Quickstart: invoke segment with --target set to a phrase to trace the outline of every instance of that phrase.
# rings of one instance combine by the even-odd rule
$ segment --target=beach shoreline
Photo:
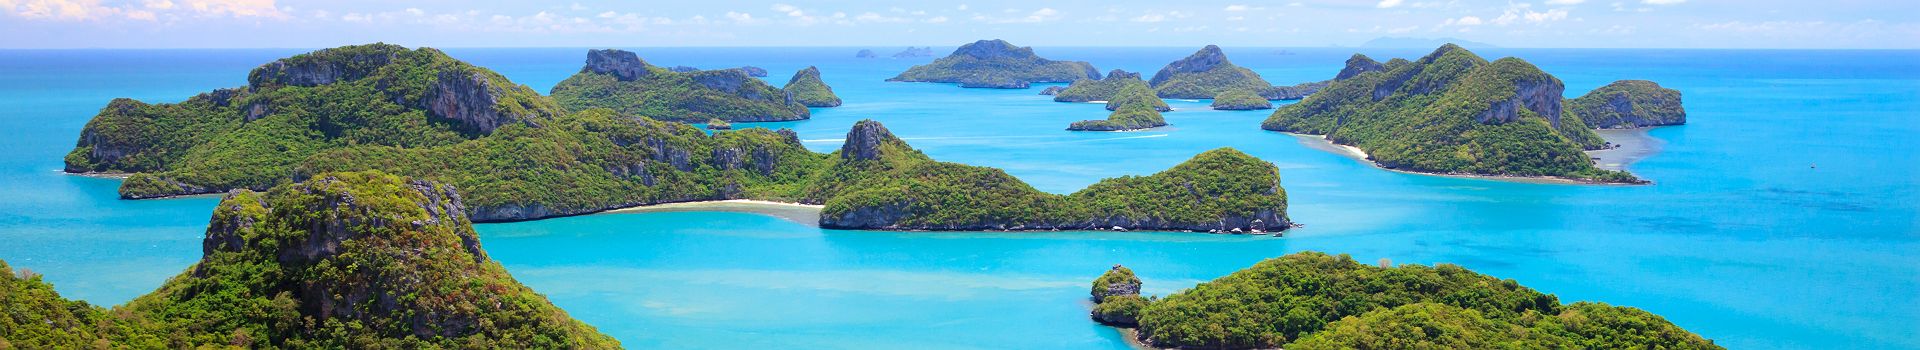
[[[1659,153],[1665,142],[1651,136],[1649,132],[1652,128],[1614,129],[1600,129],[1595,132],[1615,147],[1609,149],[1588,151],[1584,152],[1594,160],[1596,167],[1607,170],[1627,171],[1627,167],[1634,163]]]
[[[1280,131],[1275,131],[1294,137],[1307,147],[1339,155],[1353,159],[1378,169],[1401,173],[1418,175],[1485,180],[1539,184],[1619,185],[1637,185],[1629,183],[1620,183],[1600,182],[1560,177],[1544,176],[1513,176],[1424,172],[1387,168],[1372,160],[1370,156],[1365,151],[1353,146],[1336,144],[1322,135],[1304,134]]]
[[[761,214],[812,226],[818,226],[820,212],[825,206],[788,202],[744,199],[680,202],[633,206],[602,211],[598,214],[648,213],[655,212],[735,212]]]

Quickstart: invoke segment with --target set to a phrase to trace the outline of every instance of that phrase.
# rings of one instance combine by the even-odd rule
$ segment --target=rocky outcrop
[[[840,151],[840,156],[847,160],[873,160],[880,159],[885,148],[902,142],[880,123],[872,120],[862,120],[854,125],[847,134],[846,139]]]
[[[1050,96],[1055,95],[1060,92],[1066,89],[1066,87],[1057,85],[1055,86],[1050,86],[1046,88],[1039,92],[1039,95],[1043,95]]]
[[[531,114],[539,110],[523,109],[529,111],[525,115],[504,112],[499,108],[501,89],[495,86],[487,74],[480,72],[470,72],[459,70],[446,70],[440,72],[434,85],[429,88],[421,101],[422,107],[435,117],[449,119],[459,124],[464,131],[479,134],[487,134],[501,126],[517,122],[530,121],[536,117],[545,117]]]
[[[1096,303],[1102,302],[1111,297],[1128,296],[1135,296],[1139,295],[1143,284],[1133,271],[1121,265],[1114,265],[1110,270],[1095,280],[1091,293],[1091,299]]]
[[[873,51],[869,49],[862,49],[857,52],[855,56],[857,58],[878,58],[877,54]]]
[[[1149,82],[1159,96],[1165,98],[1196,99],[1208,99],[1228,90],[1243,89],[1265,91],[1273,86],[1251,70],[1235,65],[1229,60],[1218,46],[1208,45],[1189,56],[1172,62],[1157,72]]]
[[[809,107],[836,107],[841,105],[842,101],[821,78],[821,73],[817,67],[810,66],[797,72],[782,89],[793,97],[796,102]]]
[[[353,47],[327,49],[274,61],[253,70],[249,76],[249,85],[255,87],[263,87],[284,85],[309,87],[359,79],[369,76],[379,69],[393,62],[398,54],[408,49],[395,45],[375,44]]]
[[[1485,124],[1501,124],[1517,121],[1521,118],[1520,108],[1526,108],[1536,115],[1546,119],[1554,126],[1558,127],[1561,115],[1564,86],[1560,80],[1549,75],[1542,74],[1538,75],[1517,77],[1510,81],[1492,83],[1499,84],[1510,84],[1515,92],[1510,98],[1493,102],[1491,107],[1474,117],[1475,120]],[[1504,64],[1531,65],[1517,60],[1503,59],[1492,64]],[[1532,71],[1539,71],[1535,67]]]
[[[1686,124],[1686,114],[1681,102],[1681,92],[1663,87],[1654,82],[1642,80],[1621,80],[1606,85],[1578,98],[1567,101],[1567,110],[1582,119],[1587,126],[1600,129],[1619,129]]]
[[[614,49],[597,49],[589,51],[587,61],[581,72],[586,73],[593,73],[610,75],[621,81],[631,81],[646,77],[651,73],[647,68],[649,64],[632,52]]]
[[[1365,55],[1356,53],[1345,62],[1345,66],[1336,76],[1333,80],[1344,80],[1367,72],[1384,71],[1387,67]]]
[[[1161,69],[1148,83],[1157,86],[1165,83],[1176,75],[1183,73],[1193,73],[1206,72],[1223,65],[1231,65],[1222,50],[1216,45],[1207,45],[1207,46],[1185,58],[1170,63]]]

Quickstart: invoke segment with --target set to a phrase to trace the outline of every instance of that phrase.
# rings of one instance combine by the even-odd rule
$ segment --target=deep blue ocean
[[[1271,258],[1305,249],[1350,255],[1363,262],[1454,263],[1561,297],[1644,308],[1732,349],[1920,347],[1920,145],[1920,51],[1483,49],[1483,57],[1520,56],[1565,81],[1570,98],[1618,79],[1649,79],[1684,93],[1689,125],[1651,130],[1664,151],[1628,167],[1655,185],[1615,186],[1536,184],[1401,174],[1309,147],[1294,137],[1257,129],[1269,111],[1211,111],[1204,101],[1172,101],[1171,127],[1128,133],[1075,133],[1062,130],[1071,121],[1106,117],[1100,105],[1056,103],[1029,90],[960,89],[952,85],[881,81],[925,59],[855,59],[851,48],[631,48],[653,64],[720,68],[752,64],[770,70],[776,86],[798,69],[816,64],[846,105],[815,110],[812,120],[756,125],[794,128],[815,151],[831,151],[855,120],[874,118],[936,159],[1001,168],[1044,191],[1068,193],[1105,177],[1152,174],[1208,149],[1231,146],[1279,165],[1299,228],[1284,238],[1183,233],[939,233],[833,231],[757,214],[720,212],[602,214],[479,227],[485,248],[515,276],[573,314],[634,348],[1127,348],[1116,331],[1088,321],[1088,283],[1115,263],[1130,266],[1143,277],[1149,294],[1171,293]],[[0,243],[0,260],[45,274],[62,294],[102,305],[118,304],[150,291],[197,260],[213,197],[136,201],[116,199],[117,180],[63,175],[60,163],[86,121],[113,97],[172,103],[209,89],[243,85],[250,68],[305,49],[263,50],[106,50],[0,51]],[[586,49],[446,49],[542,92],[581,68]],[[1231,59],[1280,85],[1331,78],[1355,48],[1225,48]],[[1042,57],[1090,61],[1101,69],[1151,72],[1197,48],[1040,48]],[[1367,50],[1375,59],[1419,57],[1427,50]],[[899,48],[873,47],[884,56]]]

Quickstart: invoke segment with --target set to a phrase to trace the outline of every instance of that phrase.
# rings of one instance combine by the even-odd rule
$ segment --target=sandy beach
[[[602,213],[606,214],[629,213],[714,211],[754,213],[768,215],[791,221],[808,225],[818,225],[820,211],[824,206],[785,202],[740,199],[730,200],[689,202],[670,203],[632,207],[610,210]]]
[[[1663,145],[1663,141],[1652,137],[1648,134],[1649,128],[1636,128],[1634,129],[1604,129],[1595,131],[1603,138],[1618,147],[1605,150],[1587,151],[1588,156],[1595,159],[1596,166],[1602,169],[1624,171],[1628,165],[1658,153]]]

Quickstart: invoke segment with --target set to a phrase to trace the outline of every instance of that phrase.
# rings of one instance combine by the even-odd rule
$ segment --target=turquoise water
[[[828,152],[854,121],[872,117],[937,159],[1002,168],[1045,191],[1068,193],[1106,176],[1150,174],[1210,148],[1232,146],[1280,165],[1296,221],[1308,225],[1283,238],[1167,233],[922,233],[831,231],[747,213],[689,212],[595,215],[479,227],[486,248],[516,276],[576,316],[634,347],[721,348],[1125,348],[1116,332],[1086,321],[1086,283],[1115,263],[1139,271],[1152,294],[1167,294],[1269,258],[1307,249],[1352,255],[1363,262],[1455,263],[1573,300],[1593,300],[1648,309],[1731,348],[1920,348],[1920,302],[1920,140],[1920,51],[1659,50],[1483,50],[1483,57],[1522,56],[1565,81],[1571,97],[1616,79],[1650,79],[1684,92],[1691,124],[1651,130],[1665,151],[1628,167],[1655,186],[1542,185],[1392,173],[1304,145],[1294,138],[1257,129],[1266,112],[1207,111],[1204,101],[1174,101],[1168,128],[1126,133],[1070,133],[1062,130],[1070,121],[1105,117],[1099,105],[1055,103],[1031,90],[961,89],[945,84],[885,83],[880,80],[923,60],[853,60],[854,48],[636,49],[653,64],[716,68],[751,64],[769,69],[778,84],[804,65],[818,65],[847,105],[815,111],[814,120],[765,124],[796,129],[811,148]],[[194,262],[213,197],[128,202],[115,199],[116,180],[60,175],[60,160],[87,119],[112,97],[174,102],[211,88],[242,85],[248,68],[301,50],[163,50],[155,51],[0,51],[0,160],[0,260],[44,273],[65,295],[115,305],[150,290]],[[580,68],[582,49],[449,49],[450,53],[543,91]],[[1352,51],[1344,49],[1227,48],[1232,59],[1279,83],[1326,79]],[[1043,56],[1150,73],[1194,48],[1039,48]],[[1419,56],[1422,50],[1368,51],[1376,58]]]

